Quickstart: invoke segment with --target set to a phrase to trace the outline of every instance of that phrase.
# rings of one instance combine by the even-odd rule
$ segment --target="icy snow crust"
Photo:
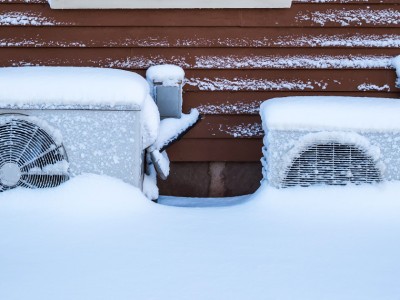
[[[0,108],[48,109],[56,108],[71,109],[124,109],[140,110],[144,104],[149,91],[146,80],[136,73],[121,70],[100,68],[78,67],[7,67],[5,68],[0,68]]]
[[[62,300],[114,299],[125,300],[131,299],[218,300],[222,299],[239,300],[247,299],[256,300],[274,299],[285,300],[302,299],[313,300],[396,299],[400,293],[400,261],[398,256],[400,227],[400,183],[395,182],[363,187],[319,187],[278,190],[265,186],[236,206],[217,208],[186,208],[168,207],[151,203],[135,188],[112,178],[86,175],[74,178],[57,188],[45,190],[31,190],[19,189],[0,194],[0,299],[29,300],[53,299]]]
[[[372,131],[382,132],[387,131],[400,131],[400,101],[397,99],[391,99],[359,97],[347,97],[306,96],[302,97],[297,97],[277,98],[266,101],[261,106],[260,111],[263,121],[263,125],[264,129],[273,130],[314,130],[317,128],[320,130],[358,130],[371,132]]]

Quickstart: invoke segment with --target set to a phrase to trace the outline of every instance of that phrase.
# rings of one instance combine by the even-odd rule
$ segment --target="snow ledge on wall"
[[[208,8],[290,8],[292,0],[217,0],[211,1],[189,0],[173,0],[169,1],[161,0],[149,0],[145,1],[125,0],[48,0],[48,1],[52,9],[185,9]]]

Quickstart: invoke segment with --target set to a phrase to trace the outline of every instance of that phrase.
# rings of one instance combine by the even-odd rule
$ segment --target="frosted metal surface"
[[[88,110],[0,110],[0,113],[18,113],[37,117],[47,122],[50,126],[59,130],[59,132],[53,133],[57,136],[61,135],[64,147],[68,157],[70,165],[70,171],[72,176],[84,173],[92,173],[113,176],[133,185],[141,188],[142,184],[142,147],[140,117],[140,111],[102,111],[98,110],[94,111]]]
[[[301,153],[312,145],[311,144],[301,147],[305,138],[314,135],[319,137],[315,139],[314,146],[329,143],[337,143],[351,146],[362,152],[365,157],[371,160],[371,164],[378,170],[383,181],[400,180],[400,132],[337,132],[337,137],[324,140],[320,138],[324,136],[332,136],[332,132],[316,131],[292,131],[270,130],[265,134],[263,152],[264,156],[262,159],[264,178],[273,186],[278,187],[282,187],[289,170],[295,161],[296,157],[300,157]],[[308,142],[313,139],[308,138]]]

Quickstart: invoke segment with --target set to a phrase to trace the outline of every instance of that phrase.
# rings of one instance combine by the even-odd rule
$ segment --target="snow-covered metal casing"
[[[304,186],[321,183],[326,184],[343,185],[349,183],[357,183],[400,180],[400,122],[396,121],[397,116],[400,111],[400,104],[394,99],[337,97],[296,97],[268,100],[261,106],[261,114],[265,133],[262,162],[263,168],[263,177],[270,185],[278,188],[297,185]]]
[[[106,175],[118,178],[141,189],[143,178],[143,156],[140,120],[141,114],[139,110],[104,110],[50,109],[0,109],[0,116],[8,114],[21,114],[40,119],[44,125],[42,129],[52,134],[56,133],[62,137],[62,141],[69,163],[69,171],[72,176],[87,173]]]
[[[159,110],[161,118],[180,118],[182,114],[182,82],[178,81],[174,86],[166,86],[161,82],[153,82],[153,96]]]

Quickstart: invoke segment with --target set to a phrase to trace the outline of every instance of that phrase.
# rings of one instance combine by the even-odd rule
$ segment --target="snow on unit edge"
[[[116,109],[120,106],[126,109],[132,109],[137,110],[141,109],[149,92],[149,88],[144,78],[135,73],[121,70],[102,68],[78,67],[6,67],[0,69],[0,108],[35,108],[42,109],[58,107],[62,107],[66,109],[81,108],[112,108]]]
[[[396,70],[397,76],[397,81],[396,83],[397,87],[400,87],[400,55],[398,56],[394,58],[393,57],[392,63]]]
[[[396,131],[400,131],[400,102],[396,99],[384,98],[350,97],[312,96],[301,96],[297,97],[275,98],[264,102],[260,108],[260,113],[262,117],[264,129],[283,130],[316,130],[346,130],[375,131],[380,132],[389,130]]]

